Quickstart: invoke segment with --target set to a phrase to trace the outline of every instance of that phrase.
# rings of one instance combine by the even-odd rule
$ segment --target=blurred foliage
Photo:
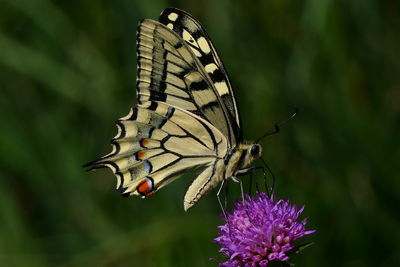
[[[144,18],[156,18],[165,7],[172,6],[186,10],[201,21],[210,34],[229,73],[238,99],[246,138],[255,139],[278,122],[288,117],[296,105],[300,110],[299,117],[284,126],[280,134],[264,139],[264,157],[277,176],[276,195],[305,206],[310,228],[319,231],[306,240],[316,242],[293,260],[299,266],[394,266],[400,262],[400,181],[399,177],[400,137],[400,2],[395,0],[310,0],[300,1],[278,0],[233,1],[227,0],[204,1],[74,0],[0,0],[0,150],[0,266],[216,266],[209,258],[218,258],[218,248],[212,241],[221,222],[219,206],[213,192],[187,213],[183,212],[182,198],[194,174],[186,175],[148,199],[124,198],[114,191],[115,180],[110,171],[84,172],[81,165],[109,152],[108,140],[117,132],[113,121],[127,113],[135,101],[135,33],[138,20]],[[229,195],[232,199],[239,195],[236,184],[231,184]]]

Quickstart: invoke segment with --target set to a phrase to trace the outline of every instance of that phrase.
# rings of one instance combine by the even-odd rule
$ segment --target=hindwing
[[[112,169],[117,178],[117,190],[126,195],[138,195],[147,196],[153,193],[178,177],[185,170],[198,167],[208,168],[224,158],[228,148],[227,139],[213,125],[201,118],[180,108],[161,102],[152,102],[135,106],[128,115],[118,120],[118,133],[112,141],[113,151],[109,154],[94,162],[87,164],[93,168],[108,167]],[[194,194],[187,202],[193,203],[197,202],[197,198]],[[212,177],[211,172],[206,176]]]

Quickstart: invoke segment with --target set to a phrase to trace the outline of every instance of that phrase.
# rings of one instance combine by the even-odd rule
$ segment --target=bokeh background
[[[218,246],[212,242],[222,221],[214,191],[186,214],[183,210],[182,198],[194,175],[189,173],[148,199],[122,198],[115,190],[115,179],[110,171],[83,172],[82,165],[109,152],[109,139],[116,134],[115,120],[126,114],[135,101],[136,58],[135,37],[137,21],[143,18],[157,19],[162,9],[172,6],[184,9],[200,20],[208,31],[229,73],[238,100],[246,139],[255,139],[292,113],[295,106],[301,111],[296,118],[283,126],[281,133],[263,140],[264,150],[263,156],[277,177],[275,191],[277,196],[307,207],[303,215],[309,220],[308,228],[319,231],[305,240],[315,243],[292,260],[298,266],[396,266],[400,261],[400,181],[399,173],[400,151],[400,2],[395,0],[309,0],[301,1],[279,0],[234,1],[226,0],[203,1],[73,0],[0,0],[0,266],[217,266],[210,258],[218,258]],[[229,194],[230,200],[238,196],[237,184],[231,184]]]

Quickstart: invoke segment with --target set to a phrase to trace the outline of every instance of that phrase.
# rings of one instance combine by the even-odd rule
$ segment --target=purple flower
[[[241,201],[235,203],[235,207],[232,214],[227,214],[227,219],[225,224],[218,227],[220,229],[219,236],[213,240],[221,246],[220,251],[228,260],[218,265],[221,267],[232,267],[241,266],[248,267],[267,266],[272,261],[289,261],[288,252],[295,248],[294,241],[304,236],[314,233],[315,230],[305,230],[306,221],[296,221],[303,210],[304,206],[299,209],[294,205],[290,205],[288,201],[281,200],[275,201],[264,193],[259,193],[252,199],[246,194],[244,205]]]

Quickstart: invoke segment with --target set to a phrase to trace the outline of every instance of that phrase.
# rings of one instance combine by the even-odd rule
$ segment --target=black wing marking
[[[173,31],[159,22],[152,20],[144,20],[139,23],[137,38],[138,68],[137,87],[138,103],[145,103],[148,101],[161,101],[186,110],[191,112],[207,120],[220,130],[228,139],[231,147],[236,146],[235,124],[229,118],[230,114],[223,103],[221,97],[218,93],[204,68],[184,40]]]
[[[204,167],[208,166],[217,160],[221,162],[227,151],[227,140],[218,129],[203,119],[178,107],[174,107],[162,102],[149,102],[145,104],[135,106],[128,115],[117,121],[118,133],[112,141],[113,151],[109,154],[84,166],[94,169],[108,167],[112,170],[117,178],[117,188],[122,194],[147,196],[153,193],[178,177],[183,171],[196,167]]]
[[[221,98],[229,114],[229,118],[234,130],[237,143],[242,139],[242,134],[240,118],[233,90],[229,81],[228,75],[214,47],[210,38],[205,30],[197,20],[189,14],[184,11],[174,8],[167,8],[160,14],[159,21],[177,33],[186,43],[192,50],[207,73]]]

